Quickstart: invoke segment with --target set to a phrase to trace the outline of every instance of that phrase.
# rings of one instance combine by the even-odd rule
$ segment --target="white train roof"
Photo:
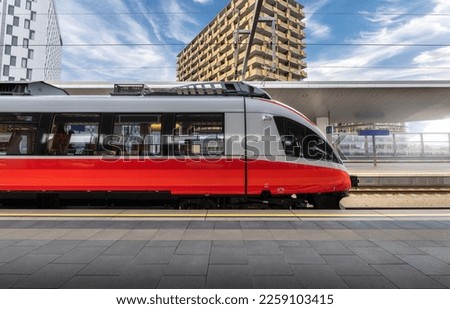
[[[359,82],[303,82],[248,82],[251,86],[259,87],[267,92],[275,99],[284,103],[298,110],[314,121],[318,117],[330,117],[330,121],[335,123],[364,122],[401,122],[450,118],[450,81],[381,81]],[[59,83],[53,85],[63,88],[72,95],[89,94],[108,94],[113,91],[114,83],[86,82]],[[182,82],[145,82],[147,87],[155,89],[165,89],[187,84]]]

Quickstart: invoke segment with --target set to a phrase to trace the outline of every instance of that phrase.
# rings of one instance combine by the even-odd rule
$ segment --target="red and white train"
[[[134,87],[117,85],[115,95],[107,96],[25,95],[0,97],[0,203],[5,206],[12,205],[18,200],[28,199],[43,207],[84,203],[93,205],[116,206],[131,200],[131,205],[148,204],[153,200],[170,205],[189,207],[217,207],[251,205],[262,205],[290,207],[314,206],[318,208],[338,208],[340,200],[351,187],[351,181],[339,156],[316,126],[298,111],[272,99],[264,91],[246,84],[221,82],[196,84],[166,91],[150,92],[140,91],[137,96],[126,92]]]

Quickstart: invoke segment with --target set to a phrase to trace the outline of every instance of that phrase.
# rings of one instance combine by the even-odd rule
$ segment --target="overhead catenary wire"
[[[385,43],[363,42],[311,42],[303,41],[306,46],[326,46],[349,47],[355,46],[368,47],[450,47],[450,43]],[[304,15],[323,15],[346,16],[407,16],[416,17],[420,16],[449,17],[450,13],[415,13],[393,12],[332,12],[320,11],[312,12],[304,11]],[[195,15],[208,15],[201,11],[183,12],[171,11],[163,12],[165,11],[141,12],[132,11],[128,12],[65,12],[57,13],[57,15],[71,15],[80,16],[84,15],[88,16],[117,15],[184,15],[188,14]],[[187,43],[175,43],[67,43],[62,46],[70,48],[83,47],[110,47],[169,46],[186,46]],[[322,68],[337,69],[394,69],[449,70],[449,67],[401,66],[403,67],[395,66],[391,67],[387,66],[307,66],[306,69]],[[113,67],[103,68],[63,67],[62,70],[144,70],[167,69],[175,69],[176,66],[161,67],[161,66],[150,67]],[[58,44],[29,44],[29,48],[36,47],[58,47]],[[223,43],[208,43],[211,45],[233,45],[232,41]],[[278,43],[277,46],[286,46],[289,44]],[[45,13],[37,13],[37,15],[49,15]],[[37,69],[44,69],[49,70],[49,68],[34,68]],[[30,15],[18,13],[17,15]],[[261,45],[261,42],[254,45]],[[0,45],[2,48],[6,45]]]
[[[313,65],[303,68],[306,69],[324,69],[322,68],[331,69],[369,69],[373,70],[378,69],[391,69],[395,70],[399,69],[424,70],[450,70],[450,67],[412,66],[346,66],[324,65]],[[141,66],[143,67],[135,66],[109,66],[107,67],[71,67],[53,68],[49,67],[45,68],[33,68],[33,70],[96,70],[100,71],[105,70],[105,71],[124,70],[149,70],[172,69],[176,69],[176,66]],[[10,70],[23,70],[27,68],[15,67],[10,67]]]
[[[387,47],[391,46],[406,47],[450,47],[450,43],[377,43],[359,42],[341,43],[337,42],[319,43],[311,42],[313,43],[305,42],[302,44],[299,43],[295,45],[316,46],[374,46]],[[29,44],[28,47],[60,47],[58,46],[67,47],[115,47],[126,46],[130,47],[135,46],[183,46],[190,45],[185,43],[67,43],[62,45],[58,44]],[[219,45],[217,46],[226,45],[233,45],[233,42],[227,42],[223,43],[208,43],[208,45]],[[282,43],[277,43],[276,46],[294,46],[294,44]],[[252,43],[255,45],[265,45],[269,42],[263,42],[261,43]],[[11,44],[0,44],[0,47],[7,45],[11,46]],[[244,42],[242,45],[248,44]]]
[[[304,11],[305,15],[333,15],[354,16],[413,16],[418,17],[423,16],[427,16],[446,17],[450,16],[450,13],[415,13],[393,12],[322,12],[319,11],[315,12],[305,12]]]
[[[37,12],[36,15],[43,15],[48,16],[52,15],[65,16],[97,16],[120,15],[131,15],[129,16],[138,15],[136,16],[143,15],[203,15],[208,16],[211,14],[207,14],[203,11],[154,11],[150,12],[148,11],[144,12],[140,11],[131,11],[129,12],[57,12],[56,14],[42,13]],[[355,16],[418,16],[416,17],[425,16],[446,17],[450,16],[450,13],[410,13],[390,11],[370,12],[353,12],[313,11],[309,12],[307,11],[303,11],[304,14],[309,16],[316,15]],[[21,16],[26,16],[31,14],[29,13],[21,13],[19,12],[14,15]]]

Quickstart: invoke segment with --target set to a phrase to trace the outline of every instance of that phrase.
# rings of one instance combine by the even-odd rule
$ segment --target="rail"
[[[401,194],[427,194],[446,193],[444,194],[450,193],[450,188],[440,187],[359,187],[357,188],[353,188],[348,192],[351,194],[394,194],[392,193]]]

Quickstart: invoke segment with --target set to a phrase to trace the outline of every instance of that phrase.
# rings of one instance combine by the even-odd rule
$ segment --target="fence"
[[[376,156],[379,160],[399,159],[430,160],[441,159],[446,160],[450,160],[450,133],[399,133],[386,136],[375,136],[375,143],[372,140],[372,136],[360,136],[356,133],[335,133],[330,136],[334,146],[339,150],[341,155],[344,160],[362,160],[366,159],[371,160],[374,156],[374,144],[375,144]]]

